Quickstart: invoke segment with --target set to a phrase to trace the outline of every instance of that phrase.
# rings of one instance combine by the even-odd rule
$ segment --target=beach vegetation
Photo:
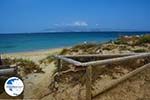
[[[119,40],[118,38],[115,42],[114,40],[114,44],[127,44],[127,42],[122,40],[122,39],[119,38]]]
[[[74,49],[86,49],[91,48],[97,46],[97,44],[93,43],[85,43],[87,44],[83,44],[77,45],[71,48]]]
[[[75,46],[70,49],[70,53],[68,54],[91,54],[95,53],[95,50],[97,46],[98,48],[98,44],[94,43],[85,43],[87,44],[83,44],[77,45]]]
[[[145,35],[141,36],[139,43],[150,43],[150,34]]]
[[[115,49],[118,47],[114,44],[110,44],[103,46],[103,48],[101,49],[105,50],[109,50],[107,51]]]
[[[119,47],[118,45],[118,49],[121,51],[126,50],[130,51],[131,48],[128,46],[124,45],[120,45]]]
[[[95,48],[99,45],[92,43],[85,43],[87,44],[82,44],[76,45],[71,48],[65,48],[58,54],[61,55],[68,55],[81,54],[88,54],[95,53],[92,51],[96,49],[93,48]]]
[[[34,73],[32,72],[37,73],[41,73],[42,72],[43,74],[42,68],[39,68],[41,67],[33,62],[33,61],[26,59],[18,58],[20,59],[16,58],[13,59],[9,58],[5,58],[4,60],[3,58],[3,63],[6,65],[15,65],[24,71],[25,74]]]
[[[147,50],[143,49],[136,49],[134,50],[133,51],[133,52],[138,53],[147,52]]]
[[[45,63],[43,64],[48,64],[52,62],[53,60],[54,62],[54,58],[50,55],[45,58],[40,60],[39,63],[41,64]]]
[[[68,54],[66,53],[70,50],[66,48],[64,48],[59,54],[59,55],[63,55]]]
[[[147,35],[139,36],[123,36],[119,37],[116,41],[113,42],[116,44],[124,44],[133,46],[137,45],[141,45],[145,43],[150,43],[150,34],[145,34]]]

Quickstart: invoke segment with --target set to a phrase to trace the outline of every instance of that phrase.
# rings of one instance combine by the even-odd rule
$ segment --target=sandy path
[[[49,93],[48,85],[49,85],[51,80],[51,76],[53,72],[55,69],[55,67],[53,63],[52,63],[48,65],[40,65],[40,66],[43,70],[46,73],[34,73],[30,74],[25,77],[23,77],[25,87],[23,95],[24,95],[24,99],[38,99],[42,97],[43,95],[47,94],[48,91]],[[50,55],[56,54],[62,50],[62,48],[58,48],[60,49],[52,49],[40,51],[28,52],[16,53],[4,54],[3,53],[2,58],[8,57],[13,58],[19,58],[28,59],[34,61],[35,63],[39,63],[38,61]],[[4,93],[0,95],[0,99],[3,98],[12,99],[12,97],[10,97],[5,93]]]
[[[40,98],[46,94],[47,94],[48,90],[49,92],[48,86],[50,83],[51,79],[51,75],[52,75],[54,70],[55,70],[54,64],[52,62],[51,64],[47,66],[42,70],[46,72],[44,73],[36,73],[28,75],[27,78],[24,79],[25,87],[24,95],[24,99],[36,99]]]

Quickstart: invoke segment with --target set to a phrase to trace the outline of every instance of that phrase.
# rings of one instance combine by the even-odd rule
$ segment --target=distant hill
[[[102,30],[99,28],[95,28],[83,26],[65,26],[61,27],[54,27],[45,29],[42,31],[51,32],[86,32],[97,31],[95,32],[100,31]]]

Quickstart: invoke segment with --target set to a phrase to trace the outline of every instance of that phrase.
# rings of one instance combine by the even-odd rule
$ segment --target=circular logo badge
[[[7,94],[11,96],[18,96],[22,93],[24,89],[24,85],[22,80],[17,77],[10,77],[10,79],[9,77],[5,83],[4,88]]]

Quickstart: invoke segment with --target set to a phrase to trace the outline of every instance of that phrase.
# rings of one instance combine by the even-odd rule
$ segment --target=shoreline
[[[44,35],[44,33],[38,36],[39,35],[30,35],[30,38],[28,42],[28,36],[24,35],[15,35],[9,36],[13,38],[7,39],[9,37],[5,36],[1,36],[1,38],[0,39],[3,40],[0,45],[1,46],[0,53],[1,54],[8,54],[24,52],[31,52],[44,50],[56,48],[61,48],[73,46],[81,44],[85,42],[92,43],[104,43],[109,41],[113,41],[117,39],[120,36],[129,35],[142,35],[147,33],[128,33],[126,34],[122,32],[120,33],[116,33],[110,32],[109,34],[111,35],[106,34],[102,32],[102,34],[95,33],[95,34],[88,32],[90,33],[84,34],[74,34],[76,33],[70,34],[60,34],[54,35],[56,34],[51,35],[47,34],[48,35]],[[53,37],[55,37],[54,41],[53,38]],[[27,40],[27,43],[22,43],[25,42],[26,42]],[[59,37],[61,38],[57,38],[57,36]],[[5,40],[3,39],[6,38]],[[73,37],[75,38],[72,38]],[[64,43],[61,43],[62,42]],[[8,44],[5,44],[6,43]]]
[[[23,54],[28,54],[35,53],[39,53],[43,52],[44,53],[52,51],[56,51],[61,49],[61,50],[65,48],[71,48],[69,47],[62,47],[58,48],[54,48],[42,49],[41,49],[29,51],[25,51],[15,52],[1,53],[0,54],[1,55],[10,55]]]
[[[59,53],[60,52],[64,49],[62,48],[54,48],[52,49],[48,49],[40,50],[30,51],[24,52],[10,53],[1,54],[1,58],[3,59],[4,58],[12,58],[12,59],[16,58],[21,59],[19,58],[23,59],[26,59],[31,60],[37,63],[39,62],[37,61],[41,61],[39,60],[46,58],[48,56]],[[65,47],[63,48],[67,48],[69,47]]]

